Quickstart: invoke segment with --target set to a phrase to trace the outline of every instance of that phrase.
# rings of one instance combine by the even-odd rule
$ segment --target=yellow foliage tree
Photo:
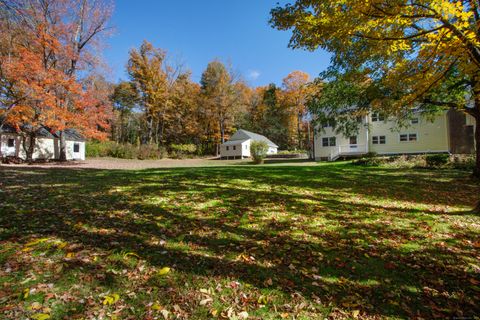
[[[415,107],[420,103],[459,109],[476,118],[476,142],[477,156],[475,174],[480,177],[480,1],[417,0],[298,0],[291,4],[277,7],[272,10],[272,25],[281,30],[293,29],[290,46],[294,48],[305,48],[312,50],[323,48],[333,53],[332,61],[334,66],[340,69],[360,70],[368,78],[381,81],[395,101],[388,105],[392,112]],[[461,92],[455,95],[448,95],[449,92]]]

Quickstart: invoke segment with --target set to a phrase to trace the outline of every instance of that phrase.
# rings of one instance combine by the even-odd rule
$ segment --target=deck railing
[[[368,153],[367,146],[368,145],[360,145],[356,144],[358,145],[345,145],[337,146],[332,149],[330,153],[330,161],[333,161],[337,159],[342,156],[356,155]]]

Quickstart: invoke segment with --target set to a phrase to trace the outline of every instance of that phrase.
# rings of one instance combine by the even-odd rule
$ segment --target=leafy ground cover
[[[467,212],[480,193],[479,184],[468,177],[468,173],[450,170],[403,170],[361,167],[345,163],[303,166],[276,165],[134,170],[57,169],[0,167],[0,318],[64,319],[87,318],[123,319],[261,319],[390,318],[472,317],[480,314],[480,218]]]

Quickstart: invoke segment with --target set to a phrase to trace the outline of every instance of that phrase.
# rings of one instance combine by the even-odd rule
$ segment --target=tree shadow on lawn
[[[457,172],[448,173],[440,180],[442,173],[415,171],[402,175],[395,171],[383,170],[377,171],[335,166],[320,167],[211,168],[150,170],[131,172],[92,170],[0,170],[2,181],[0,197],[2,214],[0,240],[18,239],[23,243],[32,237],[54,236],[97,250],[121,250],[135,252],[154,266],[172,266],[178,271],[188,274],[237,279],[261,288],[273,287],[286,293],[299,292],[306,298],[332,304],[343,310],[358,309],[370,316],[425,316],[473,316],[480,312],[478,295],[471,281],[478,281],[478,270],[468,265],[478,257],[478,249],[471,245],[480,238],[480,231],[459,227],[458,223],[479,223],[476,216],[451,216],[434,210],[427,212],[372,203],[356,203],[343,199],[339,193],[351,193],[369,198],[385,198],[397,201],[421,202],[437,206],[447,204],[468,205],[477,187]],[[166,239],[167,245],[151,244],[153,238]],[[459,190],[463,191],[455,203],[449,195]],[[414,194],[402,193],[415,185],[421,186]],[[337,193],[314,193],[331,189]],[[436,193],[436,197],[424,196],[429,192]],[[106,234],[97,231],[105,229],[113,231]]]

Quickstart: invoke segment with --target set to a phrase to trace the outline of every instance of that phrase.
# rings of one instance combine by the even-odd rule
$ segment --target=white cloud
[[[257,70],[249,70],[247,76],[250,80],[256,80],[260,77],[261,73]]]

